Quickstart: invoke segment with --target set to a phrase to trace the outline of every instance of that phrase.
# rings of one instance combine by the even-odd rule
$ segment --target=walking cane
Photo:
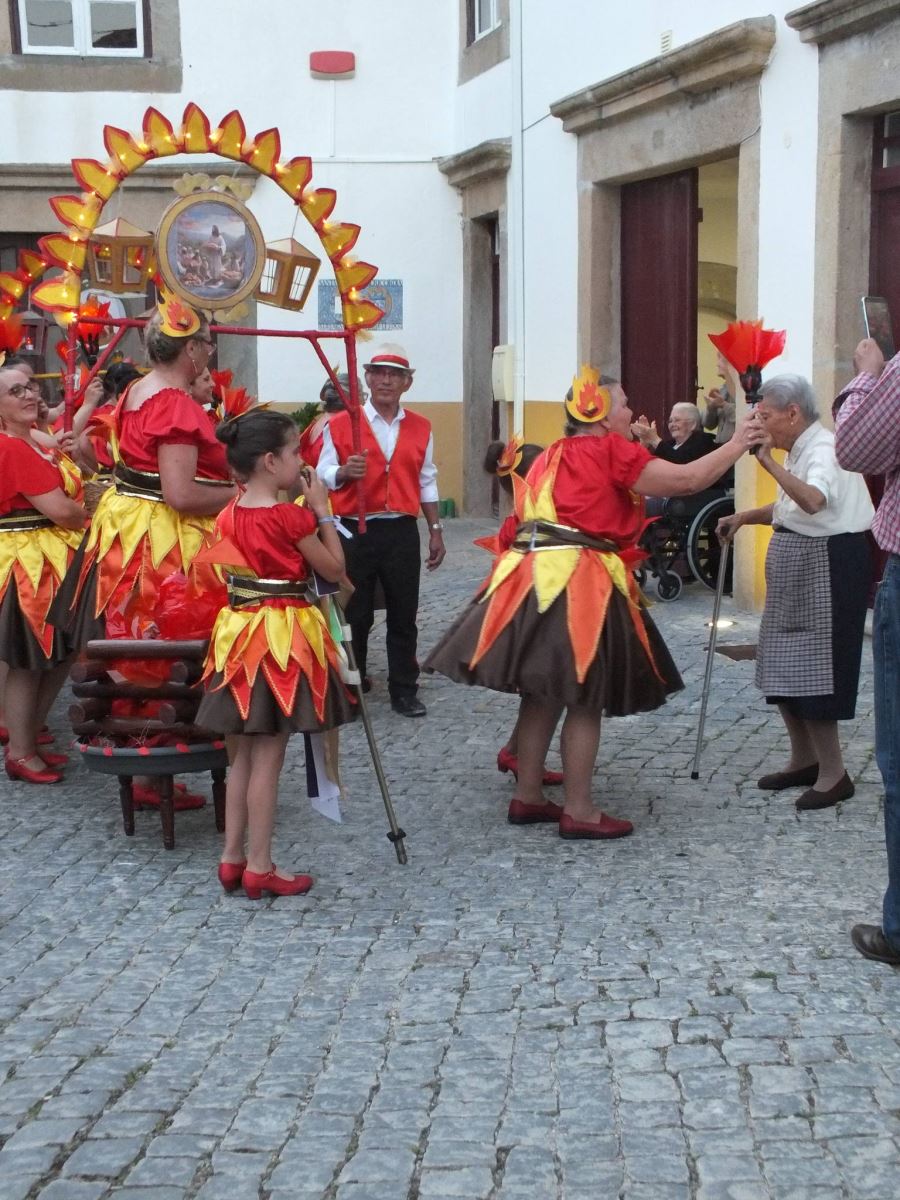
[[[347,656],[350,669],[350,680],[354,685],[361,715],[376,775],[384,804],[390,829],[386,836],[394,847],[398,861],[402,866],[408,863],[404,841],[406,833],[398,824],[390,796],[363,691],[361,678],[353,650],[350,627],[346,622],[343,610],[336,596],[332,596],[341,629],[342,640]]]
[[[699,766],[712,673],[717,636],[719,612],[725,584],[730,545],[730,540],[722,543],[714,604],[701,702],[698,730],[691,779],[695,780],[699,779]]]

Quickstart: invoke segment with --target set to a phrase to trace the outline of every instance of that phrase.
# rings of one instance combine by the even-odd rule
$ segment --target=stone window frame
[[[136,30],[140,31],[140,47],[115,47],[87,48],[83,51],[73,48],[26,47],[26,32],[23,26],[23,11],[27,8],[28,0],[9,0],[12,26],[15,35],[14,44],[16,53],[24,55],[35,55],[46,54],[55,57],[125,58],[140,60],[150,55],[148,0],[115,0],[117,6],[129,3],[136,19]],[[69,4],[73,22],[73,34],[80,24],[84,27],[82,32],[89,32],[92,0],[64,0]]]
[[[12,91],[64,92],[104,91],[146,93],[178,93],[183,81],[179,0],[140,0],[144,16],[144,57],[44,53],[18,50],[18,0],[0,3],[0,89]]]
[[[458,0],[459,26],[459,55],[458,84],[464,84],[509,58],[510,51],[509,36],[509,0],[497,0],[498,26],[471,42],[469,36],[468,0]]]
[[[467,515],[492,515],[491,479],[481,466],[485,448],[479,420],[469,418],[476,411],[483,417],[483,405],[490,402],[485,392],[487,375],[484,369],[486,356],[485,331],[491,329],[490,288],[484,272],[488,252],[486,218],[496,219],[500,260],[500,328],[508,327],[507,265],[508,259],[508,220],[507,177],[511,162],[511,138],[490,139],[454,155],[436,159],[436,165],[460,195],[462,223],[463,294],[462,354],[463,454],[463,508]],[[504,406],[501,404],[501,438],[506,434]]]

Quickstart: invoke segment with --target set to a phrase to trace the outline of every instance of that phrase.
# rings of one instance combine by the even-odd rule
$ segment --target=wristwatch
[[[432,523],[429,526],[430,531],[435,532],[443,532],[444,526],[440,520],[436,522]]]

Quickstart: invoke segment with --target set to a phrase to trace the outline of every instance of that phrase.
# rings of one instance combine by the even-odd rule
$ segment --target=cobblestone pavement
[[[349,798],[342,827],[311,813],[303,793],[302,748],[292,744],[282,792],[276,860],[318,876],[308,898],[256,902],[223,894],[214,878],[218,843],[210,811],[178,815],[176,850],[163,851],[155,813],[139,813],[135,838],[123,837],[114,783],[76,768],[61,788],[0,784],[7,864],[0,878],[0,1197],[4,1200],[180,1200],[445,1200],[556,1200],[895,1199],[900,1191],[900,975],[857,956],[847,937],[854,920],[878,920],[884,873],[880,785],[873,759],[869,647],[858,720],[845,728],[858,795],[839,809],[796,816],[791,794],[763,795],[752,782],[782,751],[779,725],[752,686],[752,663],[717,658],[701,781],[690,782],[690,768],[711,601],[693,585],[678,602],[653,610],[686,676],[687,689],[656,714],[607,722],[596,775],[597,797],[638,827],[632,839],[608,844],[561,843],[551,827],[513,828],[503,819],[513,785],[496,771],[495,756],[514,717],[515,701],[428,677],[421,688],[430,715],[419,722],[393,716],[385,700],[383,654],[373,653],[372,709],[398,811],[408,835],[409,866],[396,864],[360,728],[342,741]],[[486,571],[487,558],[469,543],[487,524],[459,520],[451,523],[449,563],[425,583],[421,642],[426,650]],[[722,641],[754,642],[755,618],[739,613]]]

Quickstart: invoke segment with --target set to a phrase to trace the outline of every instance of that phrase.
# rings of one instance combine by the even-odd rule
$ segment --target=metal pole
[[[699,766],[712,673],[717,636],[720,607],[726,579],[727,566],[731,545],[730,541],[724,541],[722,545],[707,655],[696,744],[691,779],[695,780],[699,779]]]
[[[342,609],[335,596],[331,596],[340,623],[343,643],[346,651],[351,672],[351,678],[356,691],[361,716],[390,828],[386,836],[394,847],[398,862],[402,865],[406,865],[408,860],[404,841],[406,834],[397,821],[390,796],[362,687],[362,679],[358,669],[352,644],[351,633]]]

